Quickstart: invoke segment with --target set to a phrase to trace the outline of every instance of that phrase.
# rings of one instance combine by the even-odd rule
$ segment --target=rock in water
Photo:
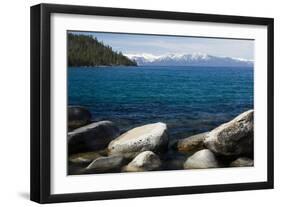
[[[143,152],[142,152],[133,159],[128,165],[123,168],[123,171],[132,172],[153,171],[151,170],[154,170],[159,169],[161,165],[161,162],[158,156],[154,153],[150,151],[145,151]]]
[[[115,170],[120,170],[122,166],[124,161],[124,157],[116,155],[112,156],[106,157],[100,157],[96,159],[86,168],[84,173],[88,173],[103,172],[111,172]]]
[[[91,163],[91,162],[99,157],[106,156],[106,151],[94,151],[90,152],[85,152],[81,153],[73,154],[69,156],[69,160],[71,163],[78,164],[87,164]]]
[[[183,165],[187,158],[186,157],[186,156],[179,155],[175,155],[174,157],[163,159],[161,160],[162,164],[161,163],[161,168],[167,170],[176,170],[183,169]]]
[[[187,159],[185,163],[184,164],[184,169],[197,169],[214,168],[218,168],[219,166],[219,165],[215,156],[213,152],[207,149],[203,149],[195,153]]]
[[[240,157],[242,158],[239,158],[230,163],[230,167],[250,167],[254,166],[254,161],[252,159],[244,157]]]
[[[241,114],[229,122],[221,125],[210,132],[205,139],[204,144],[207,148],[218,154],[222,155],[231,156],[245,154],[251,154],[253,151],[253,134],[254,134],[253,130],[254,112],[252,109]]]
[[[68,129],[71,130],[75,129],[90,123],[92,116],[91,118],[91,114],[86,108],[78,106],[69,106],[68,109]]]
[[[155,152],[160,151],[166,148],[168,143],[167,128],[166,124],[158,122],[160,123],[149,124],[135,128],[123,134],[114,140],[109,143],[108,150],[108,154],[121,154],[128,158],[133,158],[141,152],[146,151],[151,151]]]
[[[198,134],[182,139],[177,142],[177,150],[182,153],[194,152],[199,150],[204,149],[204,145],[203,144],[206,137],[208,133],[209,132],[204,132],[206,133],[202,133]]]
[[[68,133],[68,150],[69,154],[81,152],[85,152],[98,150],[106,148],[110,141],[117,137],[120,133],[118,128],[117,128],[113,122],[109,121],[101,121],[99,122],[93,123],[80,128],[76,129],[73,131]]]

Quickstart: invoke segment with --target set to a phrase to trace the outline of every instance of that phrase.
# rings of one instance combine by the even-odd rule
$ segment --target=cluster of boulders
[[[219,126],[211,131],[193,136],[185,139],[180,140],[177,144],[178,150],[184,153],[195,151],[195,153],[188,157],[184,164],[184,168],[188,169],[199,168],[207,168],[228,167],[226,166],[235,167],[240,167],[253,166],[253,138],[254,134],[253,132],[254,112],[252,109],[241,114],[232,120]]]
[[[169,144],[169,137],[167,125],[161,122],[144,125],[132,129],[122,134],[116,125],[110,121],[102,121],[91,123],[91,115],[86,108],[73,106],[68,108],[68,136],[69,174],[105,173],[106,172],[136,172],[175,169],[197,169],[227,167],[246,167],[253,166],[253,110],[246,111],[227,123],[221,125],[209,132],[202,133],[178,140],[173,145]],[[168,160],[167,157],[172,151],[172,155]]]

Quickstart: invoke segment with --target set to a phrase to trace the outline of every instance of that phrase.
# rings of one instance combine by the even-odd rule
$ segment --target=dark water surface
[[[148,123],[163,122],[168,124],[171,139],[183,138],[189,135],[210,130],[222,123],[230,120],[243,111],[253,108],[253,68],[229,67],[167,67],[146,66],[144,67],[98,67],[92,68],[76,67],[68,68],[68,105],[80,105],[87,108],[91,111],[94,121],[105,120],[110,120],[116,123],[122,131],[125,131],[139,125],[143,125]]]

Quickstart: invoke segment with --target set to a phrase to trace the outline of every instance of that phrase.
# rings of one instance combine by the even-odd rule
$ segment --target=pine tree
[[[106,45],[105,46],[103,42],[99,42],[96,37],[93,37],[89,35],[85,35],[68,33],[67,45],[68,47],[68,66],[102,66],[100,65],[109,66],[121,65],[128,66],[137,66],[136,62],[131,60],[120,52],[113,51],[112,47]]]

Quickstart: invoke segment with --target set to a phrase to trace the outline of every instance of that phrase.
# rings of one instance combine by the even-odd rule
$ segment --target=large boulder
[[[68,133],[68,150],[69,154],[71,154],[81,152],[85,152],[98,150],[106,148],[110,141],[117,137],[120,133],[118,128],[117,128],[113,122],[109,121],[99,121],[101,122],[96,122],[85,126],[74,130],[74,131]]]
[[[219,166],[219,164],[213,152],[207,149],[203,149],[193,154],[192,156],[188,157],[184,164],[184,169],[197,169],[214,168],[218,168]]]
[[[180,140],[178,140],[177,145],[177,150],[182,153],[186,153],[198,151],[202,149],[204,149],[204,141],[208,133],[209,132],[204,132],[206,133],[202,133],[191,136]]]
[[[86,125],[91,122],[91,114],[86,108],[79,106],[69,106],[68,109],[68,129],[71,130],[78,128],[82,126]]]
[[[123,165],[125,160],[124,157],[116,155],[112,156],[104,157],[100,157],[96,159],[90,164],[87,167],[84,172],[85,173],[94,173],[109,172],[120,171],[120,170]]]
[[[143,126],[137,127],[123,134],[114,140],[109,143],[108,150],[108,154],[121,154],[128,158],[133,158],[141,152],[146,151],[150,151],[157,152],[162,150],[166,148],[168,143],[167,128],[166,124],[158,122],[160,123],[148,124]]]
[[[242,157],[238,158],[232,162],[230,163],[230,167],[250,167],[254,166],[254,161],[252,159],[245,157]]]
[[[227,156],[234,156],[246,154],[251,154],[253,151],[253,139],[254,131],[253,133],[254,112],[252,109],[241,114],[229,122],[225,123],[214,129],[208,133],[206,138],[204,141],[204,145],[209,149],[213,151],[214,153]]]
[[[146,152],[142,152],[133,159],[128,165],[123,168],[123,171],[130,172],[137,172],[150,171],[155,170],[160,168],[161,164],[160,158],[154,153],[150,151],[144,151]]]

